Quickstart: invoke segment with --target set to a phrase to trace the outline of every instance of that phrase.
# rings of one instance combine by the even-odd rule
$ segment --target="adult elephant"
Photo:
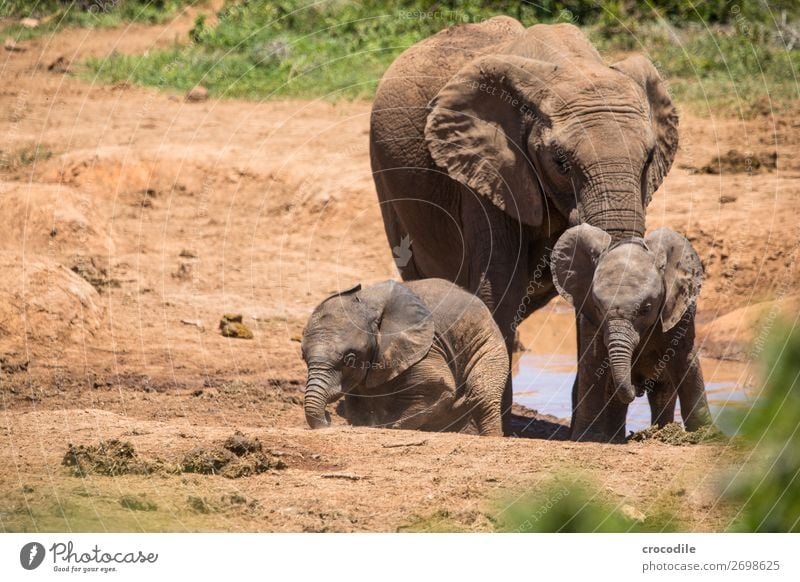
[[[639,55],[608,66],[580,30],[569,24],[524,26],[512,18],[497,17],[484,22],[451,27],[405,50],[383,75],[373,104],[370,135],[372,168],[389,242],[404,280],[435,277],[451,280],[477,294],[490,308],[511,352],[517,325],[555,295],[549,264],[549,251],[566,228],[584,221],[609,233],[613,239],[644,235],[646,206],[670,167],[677,147],[677,114],[655,66]],[[504,396],[504,432],[509,433],[511,389],[510,378]]]

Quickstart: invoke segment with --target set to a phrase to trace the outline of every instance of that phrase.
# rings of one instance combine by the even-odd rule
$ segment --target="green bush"
[[[751,442],[754,448],[748,463],[739,472],[741,476],[731,487],[729,498],[741,507],[734,529],[748,532],[800,532],[800,329],[784,328],[771,335],[764,363],[766,380],[764,389],[756,405],[742,418],[740,434]]]
[[[496,516],[496,526],[499,531],[517,533],[579,533],[602,532],[608,533],[627,532],[674,532],[677,524],[673,516],[668,511],[658,511],[648,516],[626,514],[621,506],[613,504],[598,493],[598,488],[585,484],[581,479],[561,477],[554,479],[544,486],[517,499],[508,499]]]
[[[99,28],[116,26],[129,21],[143,22],[153,24],[163,22],[175,14],[182,6],[200,3],[196,0],[0,0],[0,17],[17,19],[28,17],[34,17],[42,19],[40,26],[30,29],[17,24],[12,24],[2,29],[2,34],[17,40],[24,40],[47,34],[52,34],[67,27]]]
[[[479,21],[502,13],[515,16],[528,26],[537,22],[572,22],[586,26],[594,43],[605,53],[612,54],[634,50],[647,54],[670,82],[675,99],[709,109],[723,107],[745,114],[767,97],[777,106],[797,99],[797,89],[791,80],[800,63],[800,52],[783,50],[775,40],[775,21],[783,8],[796,18],[798,3],[782,0],[770,11],[763,2],[742,3],[742,7],[715,0],[701,3],[669,0],[652,7],[646,2],[626,0],[598,3],[593,0],[526,2],[469,0],[423,1],[332,0],[318,4],[302,0],[253,0],[227,3],[219,12],[217,25],[210,28],[200,16],[189,34],[189,43],[143,56],[116,56],[88,61],[91,75],[110,82],[125,81],[186,90],[199,83],[218,96],[267,98],[279,96],[345,98],[371,98],[383,71],[404,48],[453,24]],[[708,23],[726,26],[707,27]]]

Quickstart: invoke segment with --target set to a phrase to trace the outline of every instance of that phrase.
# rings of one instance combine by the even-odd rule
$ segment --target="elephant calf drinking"
[[[509,362],[504,340],[489,310],[481,300],[449,282],[439,279],[425,279],[402,284],[391,280],[361,289],[360,285],[327,298],[313,312],[303,334],[302,353],[309,370],[304,405],[307,422],[313,428],[329,426],[330,420],[326,405],[344,396],[344,414],[351,424],[435,431],[459,431],[472,421],[482,435],[502,435],[501,401],[508,374]]]
[[[702,264],[688,240],[670,229],[662,228],[642,238],[627,238],[612,244],[612,238],[603,230],[585,224],[566,230],[553,249],[551,268],[559,293],[574,306],[578,315],[578,331],[581,347],[577,380],[573,396],[572,439],[621,440],[625,438],[625,423],[628,406],[635,396],[647,393],[651,409],[652,424],[662,426],[673,421],[677,398],[686,427],[690,431],[711,423],[701,368],[694,346],[695,327],[694,322],[695,304],[702,282]]]

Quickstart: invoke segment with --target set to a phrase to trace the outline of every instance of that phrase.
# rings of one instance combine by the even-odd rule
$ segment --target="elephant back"
[[[373,104],[370,128],[371,155],[374,170],[396,167],[434,167],[423,138],[429,103],[446,83],[468,62],[490,52],[499,45],[523,34],[526,30],[519,22],[510,17],[500,16],[478,23],[453,26],[417,43],[403,52],[385,72],[380,82]],[[395,136],[417,136],[408,140],[399,140]]]

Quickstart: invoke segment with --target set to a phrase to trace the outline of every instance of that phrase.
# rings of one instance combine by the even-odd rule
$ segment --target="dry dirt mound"
[[[187,452],[177,464],[166,462],[160,458],[148,459],[140,456],[131,442],[117,439],[102,440],[96,445],[77,445],[69,444],[61,464],[68,468],[72,475],[82,477],[91,474],[107,476],[163,474],[195,473],[209,475],[220,475],[230,479],[234,479],[263,473],[269,470],[283,470],[288,467],[281,457],[282,453],[264,450],[262,442],[257,438],[251,438],[237,431],[222,442],[207,446],[199,446]]]
[[[30,257],[6,252],[0,254],[0,349],[14,349],[25,345],[34,350],[44,346],[58,347],[83,341],[96,333],[101,324],[104,311],[97,291],[85,280],[63,266],[44,257]]]
[[[703,355],[719,359],[743,361],[757,358],[763,349],[767,337],[775,321],[782,318],[795,317],[800,311],[800,296],[796,295],[778,300],[758,303],[732,311],[698,328],[698,338]]]
[[[774,151],[766,153],[743,153],[735,149],[731,149],[725,154],[721,154],[717,155],[705,165],[696,171],[708,174],[739,173],[756,173],[762,171],[774,171],[777,167],[778,154]]]
[[[118,196],[125,200],[131,196],[138,197],[146,205],[148,200],[173,191],[180,193],[199,192],[204,188],[202,169],[188,159],[188,151],[182,156],[179,150],[170,147],[169,155],[162,151],[150,156],[147,152],[133,151],[126,147],[111,146],[92,149],[72,151],[44,163],[37,173],[37,178],[45,182],[68,185],[90,193],[99,200],[115,200]]]
[[[661,427],[653,426],[640,431],[634,432],[629,435],[628,440],[634,442],[657,441],[662,443],[679,446],[706,443],[713,441],[724,441],[727,437],[714,426],[710,426],[704,427],[692,432],[687,432],[680,423],[674,422]]]
[[[281,470],[286,468],[285,462],[271,452],[264,452],[262,443],[257,438],[252,439],[237,431],[221,444],[207,447],[197,447],[186,454],[180,464],[180,470],[187,473],[218,474],[231,479],[239,478],[262,473],[270,469]]]
[[[74,476],[83,477],[89,474],[96,474],[108,476],[118,476],[128,474],[150,474],[155,469],[153,465],[139,458],[134,447],[130,442],[112,439],[108,441],[102,441],[97,445],[77,445],[69,444],[62,463]]]
[[[115,249],[113,241],[106,228],[105,223],[90,197],[74,189],[63,186],[35,183],[0,183],[0,220],[5,225],[0,234],[0,250],[18,253],[70,257],[76,255],[112,255]]]
[[[785,296],[800,286],[800,248],[797,243],[797,226],[793,209],[775,210],[771,223],[766,223],[764,218],[748,216],[754,203],[751,199],[744,201],[728,205],[735,207],[736,215],[732,218],[730,227],[724,230],[704,228],[697,223],[688,230],[686,235],[702,259],[704,270],[704,282],[698,305],[698,320],[704,323],[737,309]]]

